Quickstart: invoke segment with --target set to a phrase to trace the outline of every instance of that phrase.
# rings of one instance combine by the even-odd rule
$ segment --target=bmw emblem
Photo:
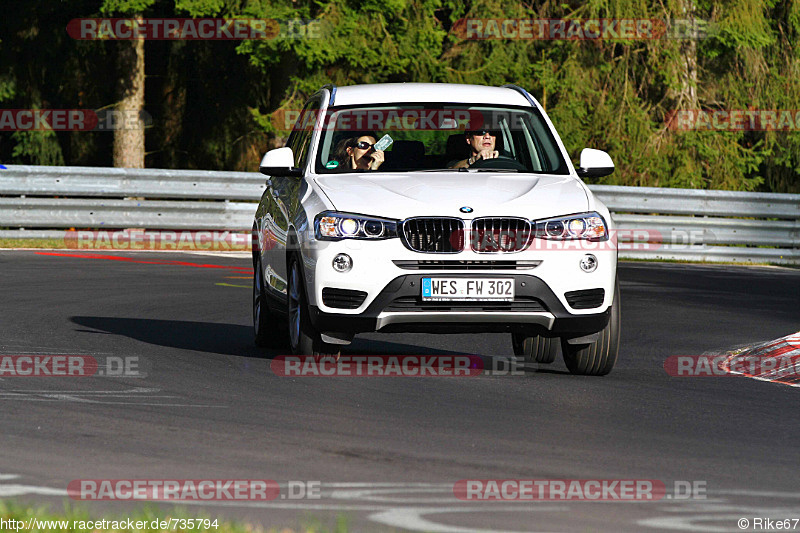
[[[466,206],[462,207],[461,206],[460,211],[463,213],[471,213],[473,212],[473,208]]]

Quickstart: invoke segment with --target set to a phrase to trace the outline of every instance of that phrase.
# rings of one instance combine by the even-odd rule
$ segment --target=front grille
[[[486,217],[473,220],[470,235],[470,243],[473,250],[479,253],[510,252],[517,252],[526,249],[529,245],[532,237],[531,224],[529,220],[518,218],[508,218]]]
[[[437,218],[420,217],[408,219],[402,223],[402,232],[404,244],[410,249],[414,251],[428,253],[456,253],[462,251],[464,247],[464,223],[461,219],[453,218]]]
[[[356,309],[363,303],[367,296],[367,293],[362,291],[325,287],[322,291],[322,296],[323,302],[327,307],[345,309]]]
[[[565,297],[570,306],[574,309],[589,309],[601,306],[604,300],[605,291],[601,288],[595,289],[566,292]]]
[[[536,268],[541,264],[542,260],[516,261],[466,260],[393,260],[393,263],[400,268],[407,270],[526,270]]]
[[[440,312],[455,311],[501,312],[516,311],[547,311],[545,305],[539,300],[533,297],[517,296],[514,301],[508,302],[443,301],[436,301],[432,302],[422,301],[420,297],[406,296],[394,300],[383,310],[398,312],[415,312],[436,311]]]

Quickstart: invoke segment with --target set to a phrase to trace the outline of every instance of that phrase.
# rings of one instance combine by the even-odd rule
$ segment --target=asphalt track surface
[[[0,497],[61,507],[71,479],[261,479],[321,482],[321,499],[221,502],[183,506],[192,513],[251,521],[267,527],[297,527],[315,520],[330,526],[338,516],[346,517],[352,531],[741,531],[736,520],[755,517],[800,518],[800,413],[797,388],[739,377],[669,377],[662,366],[668,356],[707,353],[781,337],[799,330],[800,271],[780,268],[621,263],[622,347],[617,367],[605,378],[569,376],[561,360],[523,375],[462,378],[284,378],[270,371],[270,358],[280,352],[261,352],[251,344],[250,264],[248,258],[184,253],[100,253],[106,257],[68,257],[82,252],[2,251],[0,257],[2,288],[0,354],[74,354],[138,358],[145,378],[4,377],[0,382]],[[657,502],[474,502],[455,499],[452,485],[462,479],[652,479],[664,481],[669,496]],[[358,337],[347,354],[479,354],[489,361],[512,352],[508,335],[373,335]],[[79,502],[96,519],[107,513],[120,517],[143,504],[127,502]],[[671,499],[675,480],[705,483],[706,499]],[[165,516],[173,504],[160,504]]]

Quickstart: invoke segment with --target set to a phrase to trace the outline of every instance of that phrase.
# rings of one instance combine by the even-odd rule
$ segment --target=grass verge
[[[178,532],[207,533],[348,533],[350,529],[346,517],[341,515],[336,516],[334,525],[326,525],[318,518],[308,518],[303,520],[301,526],[271,528],[267,529],[245,522],[217,519],[204,514],[193,514],[179,507],[170,510],[162,509],[154,504],[145,505],[132,512],[121,515],[111,513],[91,514],[85,509],[65,501],[63,511],[54,512],[47,506],[37,507],[11,501],[0,500],[0,531],[35,533],[82,532],[90,533],[123,532],[137,533],[145,531],[149,533],[174,533]]]
[[[699,261],[679,259],[652,259],[623,257],[618,259],[620,263],[626,262],[639,263],[668,263],[683,264],[706,265],[714,265],[747,266],[770,267],[778,267],[794,269],[800,269],[800,265],[785,263],[757,262],[745,262],[709,261]]]
[[[8,249],[21,248],[65,248],[64,239],[51,239],[29,238],[18,239],[16,238],[0,238],[0,248]]]

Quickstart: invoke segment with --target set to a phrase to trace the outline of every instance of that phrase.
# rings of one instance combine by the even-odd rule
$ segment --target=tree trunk
[[[113,163],[115,167],[134,168],[144,168],[145,142],[144,122],[140,119],[144,106],[145,82],[144,39],[135,39],[128,41],[120,41],[118,57],[119,79],[119,102],[116,108],[118,113],[117,129],[114,130]],[[136,16],[136,20],[142,20],[141,16]]]
[[[697,55],[697,36],[693,34],[696,21],[696,14],[694,0],[678,0],[677,9],[684,22],[690,21],[690,34],[679,42],[679,62],[675,74],[681,86],[673,93],[677,109],[697,109],[699,105],[697,91],[697,70],[698,66]]]

